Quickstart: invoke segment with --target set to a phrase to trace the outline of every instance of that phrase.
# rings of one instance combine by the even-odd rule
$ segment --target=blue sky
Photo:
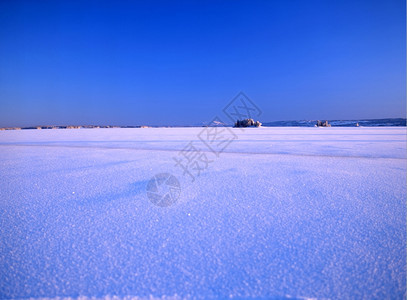
[[[0,126],[24,126],[57,124],[172,125],[201,124],[220,114],[224,106],[240,91],[245,92],[262,111],[261,121],[308,119],[342,119],[406,117],[406,61],[405,0],[364,1],[96,1],[22,1],[2,0],[0,4]]]

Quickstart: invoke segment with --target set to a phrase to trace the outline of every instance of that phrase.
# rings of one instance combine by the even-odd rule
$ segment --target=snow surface
[[[231,129],[238,137],[217,157],[197,138],[203,128],[93,129],[0,131],[0,298],[55,297],[90,297],[225,298],[234,297],[261,298],[404,299],[406,292],[406,127],[356,128],[263,128]],[[146,185],[156,173],[170,173],[178,178],[182,190],[177,203],[167,207],[156,206],[147,198]],[[173,160],[191,142],[213,161],[193,182]]]

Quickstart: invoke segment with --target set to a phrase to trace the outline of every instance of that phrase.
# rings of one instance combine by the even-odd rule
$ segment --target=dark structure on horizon
[[[253,119],[244,119],[242,120],[237,120],[235,123],[234,127],[259,127],[263,124],[258,121],[254,121]]]
[[[323,122],[319,120],[318,120],[316,125],[314,126],[319,127],[331,127],[331,124],[328,123],[328,121]]]

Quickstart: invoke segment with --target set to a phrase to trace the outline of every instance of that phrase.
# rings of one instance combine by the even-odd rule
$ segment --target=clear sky
[[[57,124],[168,125],[202,124],[216,116],[239,91],[245,92],[262,111],[261,121],[308,119],[343,119],[405,117],[406,113],[406,9],[404,0],[298,1],[226,1],[36,1],[0,0],[0,126],[24,126]]]

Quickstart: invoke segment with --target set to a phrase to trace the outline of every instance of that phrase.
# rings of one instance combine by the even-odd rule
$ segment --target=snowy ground
[[[93,129],[0,131],[0,298],[106,296],[218,298],[238,297],[261,298],[404,299],[406,291],[406,128],[271,128],[231,129],[237,138],[216,157],[198,137],[203,128]],[[180,181],[181,191],[178,201],[167,207],[155,206],[146,195],[146,185],[156,173],[171,173]],[[174,158],[181,158],[183,153],[213,160],[194,180],[175,164]],[[178,152],[191,144],[202,152]]]

